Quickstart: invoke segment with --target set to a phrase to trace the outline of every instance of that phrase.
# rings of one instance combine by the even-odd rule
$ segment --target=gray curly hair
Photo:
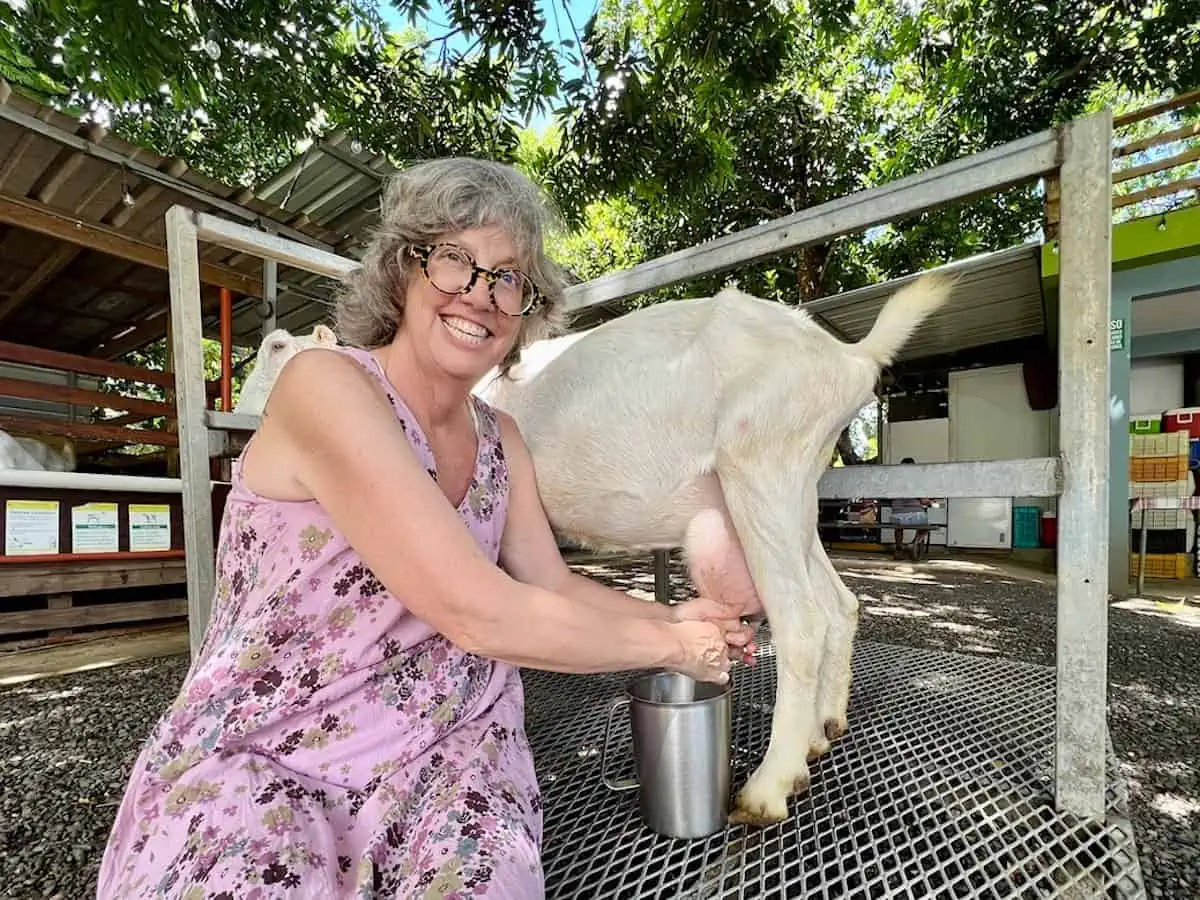
[[[521,348],[541,338],[555,336],[565,331],[563,306],[564,272],[544,252],[545,234],[562,223],[547,195],[527,177],[507,164],[467,157],[454,157],[421,162],[391,177],[384,187],[380,217],[359,267],[346,276],[336,300],[334,319],[336,332],[343,342],[369,350],[391,342],[402,320],[408,279],[419,272],[419,263],[401,252],[408,244],[433,242],[450,233],[483,226],[500,227],[508,233],[517,249],[519,267],[531,278],[542,296],[541,304],[523,318],[515,343],[498,368],[503,375],[518,361]]]

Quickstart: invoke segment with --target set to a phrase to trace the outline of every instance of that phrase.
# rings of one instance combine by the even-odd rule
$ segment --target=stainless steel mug
[[[643,820],[652,831],[675,838],[703,838],[718,832],[725,828],[729,806],[731,772],[732,708],[731,682],[724,685],[698,681],[677,673],[659,672],[638,677],[627,686],[624,695],[613,701],[606,725],[600,765],[602,780],[613,791],[640,789],[639,804]],[[628,706],[632,730],[633,752],[637,778],[614,781],[606,774],[613,726],[618,710]]]

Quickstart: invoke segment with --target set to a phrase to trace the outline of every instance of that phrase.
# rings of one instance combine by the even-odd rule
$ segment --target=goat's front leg
[[[858,623],[859,605],[856,595],[848,589],[828,557],[818,532],[814,530],[809,557],[809,571],[816,597],[825,603],[828,625],[821,664],[818,715],[822,725],[825,741],[823,747],[810,747],[810,756],[815,759],[828,750],[829,743],[844,735],[848,729],[847,715],[851,681],[851,668],[853,644]]]
[[[729,819],[730,823],[763,825],[781,821],[787,817],[787,801],[792,794],[807,790],[810,776],[806,760],[810,747],[825,739],[817,715],[819,671],[827,626],[821,608],[813,599],[813,586],[807,573],[808,553],[816,518],[803,516],[808,505],[801,503],[800,523],[785,485],[763,483],[757,470],[752,479],[737,471],[721,475],[726,502],[745,553],[745,559],[770,623],[776,658],[777,684],[770,738],[765,757],[738,794]]]

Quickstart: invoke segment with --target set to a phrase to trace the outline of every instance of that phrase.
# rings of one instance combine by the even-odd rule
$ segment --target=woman
[[[113,828],[99,876],[99,898],[306,898],[541,897],[541,801],[523,726],[523,694],[517,666],[584,673],[660,666],[719,683],[751,637],[732,611],[704,598],[671,608],[634,599],[569,571],[561,558],[539,500],[530,455],[512,421],[469,394],[478,378],[557,322],[561,281],[541,247],[547,218],[538,189],[510,167],[466,158],[421,163],[394,179],[385,194],[380,227],[337,307],[337,327],[347,346],[301,351],[286,364],[266,404],[261,425],[236,465],[220,531],[214,617],[180,692],[138,757]]]

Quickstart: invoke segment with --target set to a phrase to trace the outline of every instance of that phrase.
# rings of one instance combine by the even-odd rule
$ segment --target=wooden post
[[[178,446],[165,448],[166,476],[172,478],[180,478],[180,454]],[[167,374],[173,376],[175,371],[173,342],[172,337],[172,325],[168,316],[166,332],[164,364],[164,369]],[[168,432],[177,434],[179,429],[177,415],[172,415],[166,419],[165,426]],[[175,388],[169,386],[166,390],[166,402],[171,405],[173,412],[176,408]]]

